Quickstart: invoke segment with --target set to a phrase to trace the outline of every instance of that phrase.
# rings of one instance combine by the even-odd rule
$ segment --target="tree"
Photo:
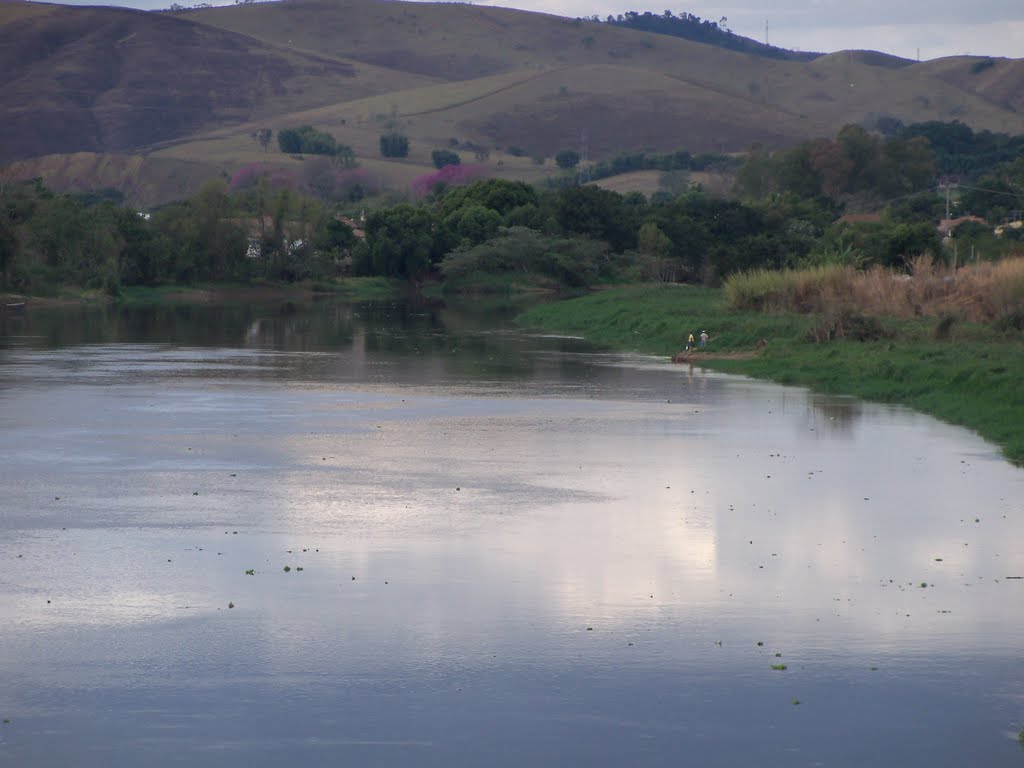
[[[0,288],[6,288],[10,287],[11,272],[17,255],[19,245],[16,231],[5,213],[0,213]]]
[[[278,131],[278,143],[281,151],[288,154],[297,154],[302,152],[302,141],[301,136],[296,129],[283,129]]]
[[[529,205],[536,206],[538,200],[536,189],[522,182],[494,178],[476,182],[466,186],[449,189],[442,201],[442,213],[446,216],[463,207],[473,205],[480,205],[495,211],[505,218],[513,210]]]
[[[274,132],[268,128],[260,128],[253,134],[266,153]]]
[[[368,218],[365,231],[370,263],[375,274],[413,279],[419,276],[430,266],[433,249],[433,234],[435,219],[428,210],[407,204],[400,204],[392,208],[374,212]]]
[[[461,162],[461,157],[455,152],[445,149],[438,149],[432,151],[431,155],[434,166],[438,169],[451,165],[459,165]]]
[[[383,157],[407,157],[409,149],[409,142],[407,137],[396,132],[380,135],[380,152]]]
[[[473,245],[484,242],[495,236],[503,222],[499,213],[482,205],[477,204],[460,208],[445,220],[445,224],[461,242]]]
[[[357,167],[358,163],[354,149],[350,146],[345,144],[338,144],[334,156],[334,161],[340,168],[349,169]]]
[[[810,166],[820,179],[821,193],[837,201],[841,194],[851,182],[851,177],[855,164],[845,152],[842,144],[826,139],[818,139],[810,144],[809,159]]]
[[[641,253],[658,258],[663,258],[669,255],[672,244],[668,237],[664,234],[655,222],[647,221],[641,227],[638,234],[638,247]]]
[[[289,154],[311,154],[332,156],[336,154],[338,147],[337,142],[331,134],[319,131],[309,125],[304,125],[297,129],[283,129],[279,131],[278,136],[279,145],[282,151]]]
[[[618,252],[635,247],[638,223],[635,219],[635,211],[625,205],[623,197],[617,193],[591,185],[569,187],[559,191],[553,207],[556,220],[564,233],[571,235],[580,235],[607,242],[614,251]]]
[[[564,170],[569,170],[577,166],[581,158],[579,153],[572,150],[565,149],[558,152],[555,156],[556,165]]]

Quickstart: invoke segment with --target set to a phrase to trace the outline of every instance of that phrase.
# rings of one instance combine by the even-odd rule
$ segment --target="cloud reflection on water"
[[[536,734],[531,707],[548,721],[594,730],[608,725],[684,737],[673,707],[715,734],[714,714],[773,699],[780,679],[763,677],[779,651],[803,684],[863,673],[873,663],[924,664],[947,683],[958,679],[957,663],[975,657],[999,668],[1017,658],[1024,620],[1016,609],[1024,582],[1003,579],[1024,573],[1021,473],[968,433],[910,413],[620,356],[576,357],[545,353],[510,379],[459,377],[441,354],[425,367],[397,359],[388,363],[396,381],[350,380],[349,354],[258,356],[262,374],[220,368],[221,350],[167,351],[114,346],[79,367],[57,359],[75,352],[14,354],[23,383],[4,389],[0,473],[5,496],[0,558],[8,567],[0,612],[17,620],[0,627],[0,664],[25,702],[41,697],[64,716],[89,717],[58,703],[69,689],[168,693],[170,716],[196,708],[208,714],[241,689],[300,703],[328,722],[335,707],[354,717],[350,742],[432,742],[455,706],[462,727],[498,710]],[[246,730],[198,738],[192,724],[182,727],[199,746],[246,744]],[[359,704],[395,721],[390,728],[356,715],[345,691],[363,697]],[[896,704],[909,688],[890,676],[884,690]],[[245,697],[231,709],[241,722],[258,707]],[[447,698],[476,686],[471,703],[457,706]],[[309,736],[328,740],[337,733],[325,724]],[[783,727],[786,737],[803,744],[804,730]],[[636,696],[639,717],[622,708]]]

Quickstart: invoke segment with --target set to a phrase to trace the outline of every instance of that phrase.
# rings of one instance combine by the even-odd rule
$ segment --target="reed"
[[[994,323],[1006,328],[1024,329],[1024,256],[1020,255],[1000,261],[972,264],[958,269],[924,256],[910,260],[907,272],[877,266],[863,272],[848,266],[821,266],[808,269],[779,271],[757,270],[737,274],[729,278],[724,287],[724,296],[729,306],[738,310],[772,312],[821,313],[847,307],[869,316],[900,318],[921,317],[950,317],[969,322]]]

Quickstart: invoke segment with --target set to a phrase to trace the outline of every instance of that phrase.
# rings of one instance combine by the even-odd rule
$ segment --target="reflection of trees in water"
[[[84,306],[45,308],[28,313],[13,331],[8,323],[4,333],[26,337],[32,346],[51,348],[75,347],[84,344],[152,344],[207,348],[349,353],[344,366],[357,366],[374,358],[418,359],[440,372],[477,377],[527,380],[540,376],[567,379],[588,374],[576,355],[537,355],[538,340],[524,335],[511,321],[521,308],[509,303],[490,304],[467,302],[447,307],[426,300],[404,301],[350,302],[334,297],[316,299],[220,304],[168,304],[157,306]],[[590,348],[577,339],[544,339],[543,349],[553,352],[576,352]],[[303,373],[294,366],[319,366],[315,361],[290,361],[291,373]]]
[[[863,414],[863,405],[859,400],[809,393],[806,398],[807,406],[806,417],[807,427],[813,428],[816,432],[839,436],[852,436],[855,425],[859,422]]]
[[[104,305],[61,307],[35,309],[24,318],[16,333],[32,338],[32,345],[48,348],[69,347],[83,344],[152,343],[202,347],[230,347],[263,346],[299,350],[325,343],[351,342],[351,323],[344,320],[351,308],[339,303],[327,311],[319,311],[318,303],[261,302],[222,304],[171,304],[156,306],[130,306]],[[3,328],[3,333],[12,333],[11,328]]]

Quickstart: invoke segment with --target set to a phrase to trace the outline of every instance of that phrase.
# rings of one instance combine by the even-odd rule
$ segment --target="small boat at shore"
[[[0,316],[19,316],[24,315],[27,307],[27,302],[23,301],[22,302],[8,303],[0,304]]]

